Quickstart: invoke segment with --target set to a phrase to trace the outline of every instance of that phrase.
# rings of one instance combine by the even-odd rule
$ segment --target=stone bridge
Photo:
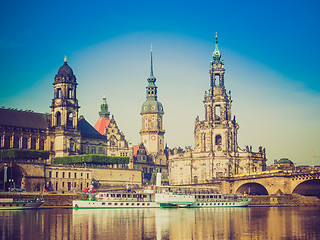
[[[255,174],[246,174],[230,178],[223,179],[220,183],[221,191],[224,193],[247,193],[257,195],[266,195],[275,194],[280,191],[284,194],[291,194],[295,193],[306,196],[320,196],[320,171],[309,170],[311,171],[281,171],[273,173]]]

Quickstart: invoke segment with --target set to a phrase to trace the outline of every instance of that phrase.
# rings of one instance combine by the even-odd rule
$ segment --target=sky
[[[77,96],[81,107],[79,111],[93,126],[97,120],[103,96],[106,96],[110,111],[129,142],[133,144],[140,143],[141,118],[140,113],[141,107],[146,98],[145,89],[150,71],[150,46],[153,46],[154,75],[157,79],[158,99],[163,105],[165,113],[163,117],[166,142],[169,148],[177,147],[194,146],[194,123],[197,116],[204,120],[203,93],[209,89],[209,69],[214,47],[214,36],[218,33],[219,46],[225,65],[225,87],[232,92],[232,113],[239,123],[238,142],[241,149],[250,144],[256,152],[260,146],[265,146],[269,165],[276,159],[288,158],[298,165],[312,165],[312,151],[314,164],[320,165],[320,76],[319,66],[320,46],[320,18],[318,1],[228,1],[93,1],[18,1],[1,1],[0,16],[0,82],[0,106],[49,113],[53,94],[53,80],[66,55],[70,66],[78,79]]]

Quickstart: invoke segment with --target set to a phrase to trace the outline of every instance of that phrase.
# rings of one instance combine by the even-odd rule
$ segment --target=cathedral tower
[[[156,79],[153,74],[153,66],[152,51],[151,47],[151,70],[149,78],[147,80],[149,84],[146,88],[146,101],[143,103],[141,111],[142,121],[142,128],[140,132],[142,142],[145,146],[150,154],[159,154],[157,153],[163,154],[164,146],[164,138],[165,130],[163,130],[163,120],[162,118],[164,113],[162,104],[157,100],[157,86],[155,85]]]
[[[203,152],[214,152],[214,156],[227,156],[234,155],[234,152],[237,151],[237,133],[238,125],[235,121],[235,117],[232,121],[231,112],[231,91],[227,95],[224,83],[224,76],[225,70],[223,61],[221,58],[221,54],[218,48],[218,40],[216,35],[215,48],[210,65],[210,86],[209,93],[205,92],[204,100],[205,114],[205,120],[200,122],[197,117],[195,128],[195,133],[196,151]]]
[[[65,56],[64,60],[64,64],[61,66],[56,75],[53,85],[54,85],[54,96],[51,107],[52,111],[52,121],[51,126],[55,132],[55,139],[54,143],[56,156],[64,156],[76,153],[76,148],[79,141],[80,136],[77,130],[78,124],[78,111],[79,107],[77,98],[76,97],[76,90],[77,84],[75,74],[74,76],[73,71],[67,63],[67,59]]]
[[[67,63],[67,59],[65,56],[63,66],[61,66],[58,72],[55,77],[54,86],[54,98],[51,105],[52,111],[52,127],[58,128],[69,129],[77,129],[78,109],[79,109],[78,102],[76,95],[76,89],[77,85],[76,78],[72,70]]]

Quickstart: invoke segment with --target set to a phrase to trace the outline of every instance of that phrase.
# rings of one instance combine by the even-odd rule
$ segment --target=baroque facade
[[[125,138],[125,136],[123,132],[121,132],[119,128],[113,115],[110,119],[110,113],[108,110],[108,105],[105,97],[104,96],[102,102],[101,106],[101,110],[99,113],[99,118],[94,127],[99,133],[107,137],[106,154],[106,155],[113,156],[131,156],[131,154],[132,150],[130,150],[128,142]]]
[[[237,137],[239,125],[236,121],[235,116],[232,119],[231,110],[231,91],[227,92],[224,83],[224,75],[225,73],[224,62],[221,57],[221,54],[218,48],[218,41],[216,36],[215,47],[210,65],[210,90],[204,94],[205,119],[201,121],[197,115],[195,122],[194,134],[195,142],[195,149],[187,148],[183,150],[174,149],[170,151],[169,158],[169,176],[170,184],[189,184],[206,183],[211,181],[216,178],[225,177],[231,177],[236,174],[247,173],[266,170],[266,160],[265,148],[259,147],[259,152],[253,152],[251,147],[246,146],[244,150],[238,146]]]
[[[51,157],[59,157],[80,154],[91,154],[95,153],[106,154],[107,138],[94,129],[85,119],[83,116],[78,117],[78,111],[80,107],[76,96],[77,81],[72,69],[67,63],[67,60],[65,56],[64,63],[59,69],[55,77],[53,85],[54,91],[51,107],[51,114],[43,113],[37,113],[30,110],[26,111],[9,108],[0,108],[0,134],[1,138],[0,145],[0,149],[7,149],[14,148],[40,150],[47,150],[51,152]]]

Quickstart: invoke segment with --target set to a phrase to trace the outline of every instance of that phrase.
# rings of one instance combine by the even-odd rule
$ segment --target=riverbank
[[[320,199],[315,196],[304,196],[296,194],[291,195],[269,195],[253,196],[249,196],[252,200],[250,207],[275,207],[298,206],[320,206]],[[87,194],[64,193],[44,193],[43,197],[44,199],[44,203],[40,208],[72,208],[72,200],[84,200],[87,198]],[[28,199],[33,199],[39,197],[39,193],[6,193],[0,192],[0,198],[5,198]]]

